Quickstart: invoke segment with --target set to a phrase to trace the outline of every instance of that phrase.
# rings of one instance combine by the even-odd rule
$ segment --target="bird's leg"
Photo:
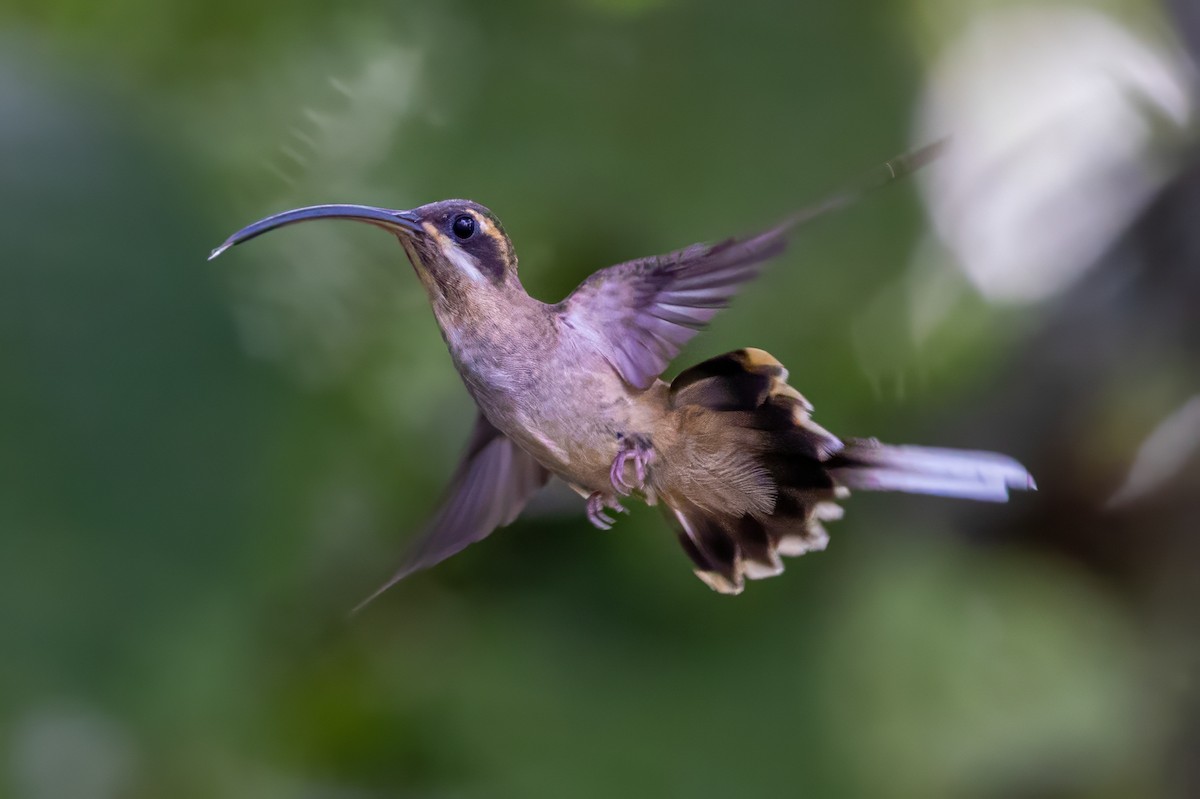
[[[587,519],[596,527],[603,530],[611,529],[614,520],[605,513],[606,508],[621,513],[629,513],[612,495],[597,491],[589,496],[587,502]]]
[[[646,480],[649,466],[654,462],[655,452],[649,439],[640,435],[625,435],[618,432],[617,437],[620,448],[613,461],[610,471],[610,480],[615,490],[622,495],[628,495],[635,490],[646,492]],[[629,463],[633,464],[635,482],[628,481],[625,475],[626,467]]]

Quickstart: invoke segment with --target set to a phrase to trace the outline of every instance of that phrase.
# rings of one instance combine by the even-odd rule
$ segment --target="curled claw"
[[[625,466],[631,453],[629,450],[621,450],[615,457],[610,472],[610,480],[615,490],[621,495],[626,496],[630,494],[633,487],[626,482],[624,476]]]
[[[642,436],[626,436],[617,434],[621,447],[614,458],[610,472],[610,480],[615,490],[621,495],[626,496],[636,490],[645,492],[647,488],[648,467],[654,462],[655,452],[650,442]],[[631,459],[633,463],[636,482],[631,484],[625,477],[625,468]]]
[[[620,503],[601,492],[592,492],[587,501],[587,518],[594,526],[602,530],[610,530],[614,520],[604,512],[607,508],[620,513],[628,513],[627,509],[623,507]]]
[[[647,461],[641,457],[639,452],[639,456],[635,458],[635,470],[639,487],[645,485],[647,473]]]

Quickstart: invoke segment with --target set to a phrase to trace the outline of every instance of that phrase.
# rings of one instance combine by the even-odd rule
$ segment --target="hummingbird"
[[[451,198],[404,211],[352,204],[317,205],[277,213],[237,231],[211,253],[210,260],[238,244],[283,226],[316,220],[343,219],[368,223],[396,236],[424,289],[452,360],[479,412],[442,504],[392,576],[363,605],[410,574],[436,564],[514,521],[534,494],[552,478],[563,480],[586,501],[586,517],[596,528],[609,529],[627,497],[663,507],[697,576],[717,593],[739,594],[747,581],[781,574],[784,558],[825,549],[829,537],[823,523],[842,517],[839,502],[852,490],[891,491],[1006,502],[1010,489],[1034,489],[1033,478],[1016,460],[997,453],[883,444],[873,438],[839,438],[812,420],[813,406],[790,384],[785,366],[762,349],[738,349],[686,369],[668,382],[662,376],[675,355],[771,260],[784,251],[792,234],[806,222],[847,205],[933,159],[944,144],[940,142],[887,161],[877,175],[789,216],[761,232],[625,262],[596,271],[562,301],[551,305],[529,296],[519,280],[517,252],[496,215],[478,202]]]

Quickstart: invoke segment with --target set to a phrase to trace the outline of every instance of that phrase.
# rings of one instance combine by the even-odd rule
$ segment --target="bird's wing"
[[[698,244],[669,254],[638,259],[603,269],[590,276],[559,306],[562,322],[599,344],[606,358],[629,384],[645,390],[661,374],[680,349],[726,305],[742,285],[758,275],[765,261],[783,251],[790,226],[780,226],[746,239],[730,239],[714,245]]]
[[[439,509],[427,527],[406,555],[400,567],[389,580],[355,609],[360,609],[387,589],[414,572],[434,565],[515,520],[529,500],[548,480],[549,472],[480,415],[477,420],[465,452]]]
[[[790,234],[799,226],[830,211],[850,205],[868,191],[907,174],[935,157],[945,143],[939,142],[887,162],[876,176],[800,211],[764,232],[744,238],[731,238],[715,244],[698,244],[667,254],[634,260],[602,269],[585,280],[557,308],[563,323],[599,345],[608,360],[629,384],[645,390],[660,375],[679,350],[729,302],[741,286],[758,275],[766,261],[784,251]]]

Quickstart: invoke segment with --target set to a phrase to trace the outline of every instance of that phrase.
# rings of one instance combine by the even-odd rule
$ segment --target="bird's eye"
[[[452,227],[453,232],[456,237],[462,240],[466,240],[474,234],[476,227],[475,219],[472,216],[464,214],[457,217],[453,220]]]

